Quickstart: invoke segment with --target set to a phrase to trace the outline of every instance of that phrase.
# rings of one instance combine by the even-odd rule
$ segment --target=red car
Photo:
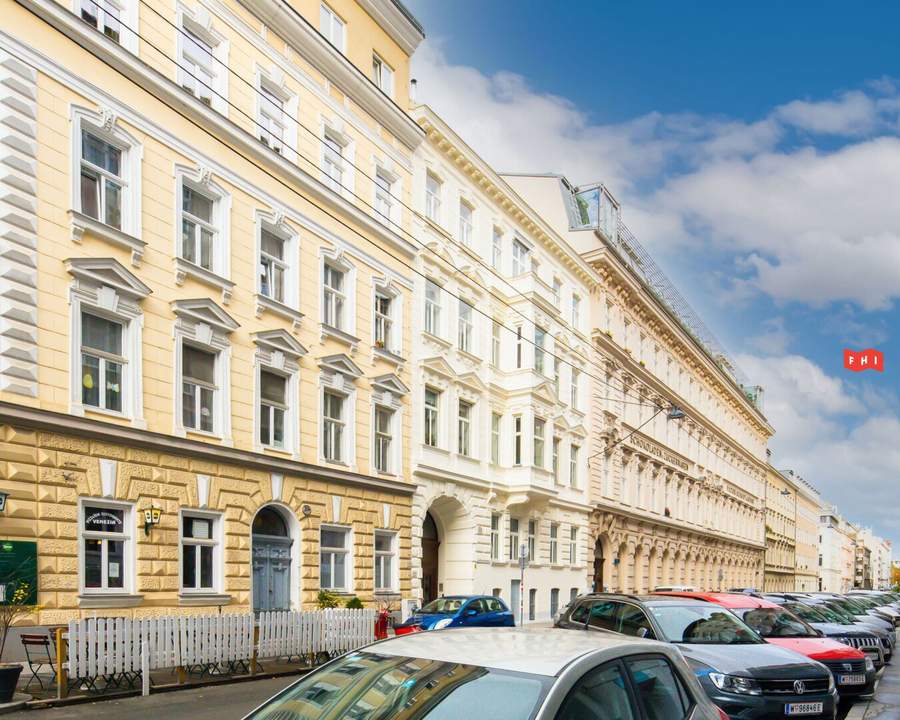
[[[785,608],[767,600],[743,593],[689,592],[659,593],[680,596],[715,603],[729,609],[770,643],[792,650],[825,665],[833,675],[840,696],[855,696],[871,694],[874,690],[876,671],[872,660],[859,650],[830,639]]]

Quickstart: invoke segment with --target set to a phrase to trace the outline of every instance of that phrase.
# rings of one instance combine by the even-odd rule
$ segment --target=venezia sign
[[[678,456],[664,448],[642,438],[636,436],[631,438],[630,443],[647,453],[664,461],[686,472],[690,469],[690,464]]]

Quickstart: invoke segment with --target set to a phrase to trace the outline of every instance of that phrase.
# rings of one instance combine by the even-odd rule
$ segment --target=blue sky
[[[753,380],[766,386],[766,412],[777,432],[771,443],[777,467],[795,469],[847,515],[900,545],[900,382],[892,367],[900,347],[895,331],[900,317],[900,55],[896,51],[895,29],[900,23],[900,5],[868,3],[864,12],[832,3],[758,3],[744,7],[718,3],[588,3],[568,5],[564,16],[556,3],[410,0],[409,6],[426,27],[427,40],[413,59],[420,97],[445,117],[475,149],[500,170],[562,172],[578,183],[602,179],[623,202],[623,218]],[[852,374],[842,369],[842,348],[877,347],[885,352],[887,372]]]

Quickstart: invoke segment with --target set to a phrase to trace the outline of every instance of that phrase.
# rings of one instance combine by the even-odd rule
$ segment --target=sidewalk
[[[867,702],[860,702],[855,704],[847,715],[845,720],[897,720],[900,716],[900,661],[896,660],[886,667],[878,686],[874,700]]]

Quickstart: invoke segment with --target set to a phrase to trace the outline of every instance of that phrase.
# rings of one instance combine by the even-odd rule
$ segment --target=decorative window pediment
[[[321,369],[331,374],[340,375],[351,380],[355,380],[362,376],[362,371],[346,354],[338,354],[320,358],[318,364]]]
[[[409,388],[394,374],[385,374],[372,379],[372,386],[378,390],[390,392],[395,395],[405,395],[409,392]]]
[[[485,391],[487,387],[484,382],[480,379],[476,373],[471,372],[469,373],[461,374],[457,379],[459,384],[464,386],[479,393]]]
[[[207,298],[174,301],[171,307],[176,316],[194,323],[200,323],[205,324],[224,334],[229,334],[239,327],[238,323],[226,312],[213,301]]]
[[[112,288],[115,292],[137,301],[142,300],[152,293],[151,288],[144,283],[114,258],[70,258],[65,261],[67,271],[76,279],[79,289],[83,285]]]
[[[281,328],[275,330],[258,332],[251,335],[255,344],[259,347],[273,353],[278,352],[291,359],[296,361],[308,352],[306,348],[300,343],[289,333]]]
[[[452,367],[441,357],[434,357],[426,360],[423,364],[424,368],[431,372],[446,378],[455,378],[456,373]]]

